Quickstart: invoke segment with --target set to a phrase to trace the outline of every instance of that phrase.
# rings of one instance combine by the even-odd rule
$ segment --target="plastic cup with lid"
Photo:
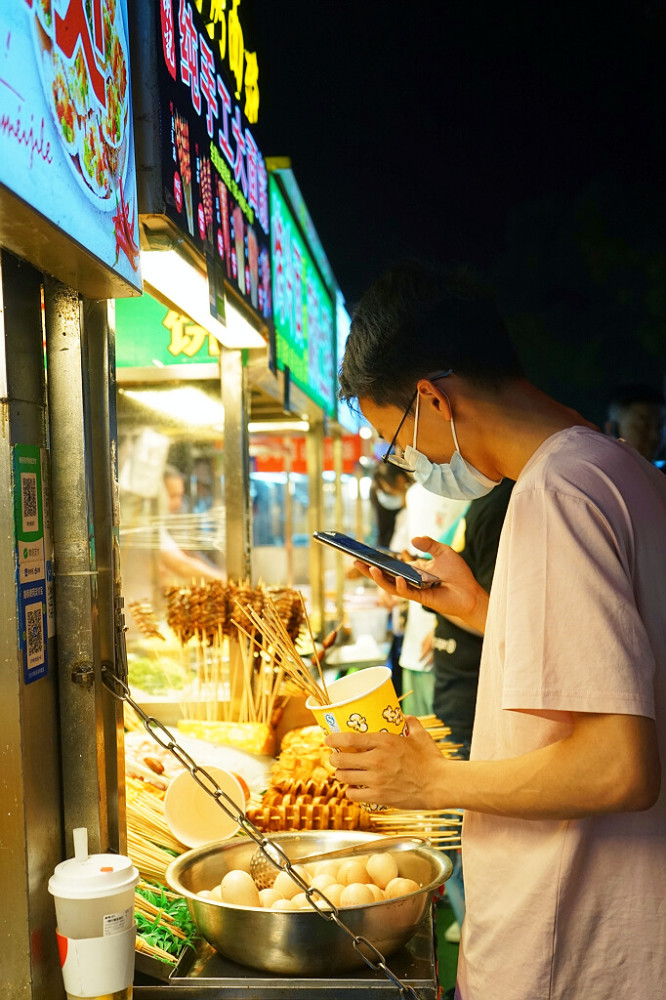
[[[55,903],[58,943],[66,993],[71,997],[95,997],[127,990],[133,982],[136,927],[134,916],[134,893],[140,875],[129,857],[112,854],[88,854],[88,836],[85,827],[73,830],[75,856],[57,865],[47,885]]]

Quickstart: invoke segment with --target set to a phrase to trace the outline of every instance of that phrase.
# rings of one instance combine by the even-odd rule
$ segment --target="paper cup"
[[[240,827],[193,778],[188,771],[184,771],[170,782],[164,801],[164,812],[167,823],[174,836],[188,847],[198,847],[214,841],[230,839]],[[244,815],[246,803],[243,789],[238,779],[231,773],[213,766],[206,766],[206,770],[235,805],[237,813]],[[222,800],[227,808],[232,808],[228,803]]]
[[[384,666],[364,668],[327,685],[331,703],[323,707],[309,698],[305,706],[312,712],[321,728],[327,733],[356,732],[385,732],[403,734],[405,723],[392,680],[391,670]]]
[[[57,865],[48,883],[48,890],[54,896],[57,928],[57,939],[65,990],[68,998],[112,997],[116,1000],[131,998],[134,973],[136,926],[134,915],[134,891],[139,879],[139,873],[129,857],[107,853],[87,855],[87,829],[78,827],[74,832],[75,857]]]

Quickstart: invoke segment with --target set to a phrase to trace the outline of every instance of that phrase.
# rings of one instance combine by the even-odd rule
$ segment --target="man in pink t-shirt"
[[[332,736],[339,779],[350,784],[349,798],[403,808],[464,808],[463,855],[467,901],[456,992],[458,1000],[608,1000],[617,996],[661,1000],[666,994],[666,804],[659,763],[666,750],[666,478],[624,443],[607,438],[578,414],[543,394],[525,379],[493,305],[457,280],[410,263],[393,268],[366,293],[356,309],[340,375],[341,397],[358,399],[365,417],[390,444],[387,454],[430,490],[458,500],[484,496],[504,477],[516,480],[503,529],[491,593],[486,594],[454,551],[426,537],[413,542],[433,557],[428,566],[443,582],[432,590],[418,591],[359,564],[360,570],[391,593],[417,600],[485,635],[470,761],[448,761],[413,717],[407,740],[381,734]]]

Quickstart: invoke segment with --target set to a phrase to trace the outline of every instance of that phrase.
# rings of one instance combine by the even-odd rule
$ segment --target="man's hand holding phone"
[[[465,561],[451,547],[426,536],[412,538],[412,544],[419,550],[433,556],[430,560],[415,560],[411,565],[439,578],[440,582],[438,586],[426,589],[417,589],[399,577],[389,577],[378,568],[356,559],[354,564],[361,574],[374,582],[386,592],[396,597],[414,600],[449,618],[458,619],[470,628],[482,633],[485,629],[489,595],[477,582]]]

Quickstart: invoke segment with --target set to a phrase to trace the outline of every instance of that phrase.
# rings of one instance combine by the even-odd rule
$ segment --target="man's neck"
[[[569,427],[580,426],[598,429],[574,410],[559,403],[525,380],[521,379],[510,382],[500,394],[493,396],[484,395],[475,401],[478,426],[483,428],[483,437],[478,441],[482,458],[478,468],[491,478],[496,479],[503,477],[515,480],[534,453],[550,436]]]

